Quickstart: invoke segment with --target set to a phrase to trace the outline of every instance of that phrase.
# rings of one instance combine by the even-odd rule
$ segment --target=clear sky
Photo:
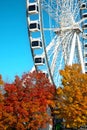
[[[30,71],[33,65],[31,53],[29,43],[27,28],[26,13],[26,0],[0,0],[0,49],[0,74],[2,74],[4,80],[7,81],[13,81],[15,75],[21,76],[24,72],[26,72]]]

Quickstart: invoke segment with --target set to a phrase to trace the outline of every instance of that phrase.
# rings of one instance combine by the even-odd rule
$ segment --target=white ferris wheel
[[[55,84],[57,87],[60,83],[61,77],[58,71],[64,69],[65,64],[66,65],[71,65],[75,63],[77,63],[81,64],[83,74],[87,72],[87,0],[27,0],[27,17],[28,31],[30,43],[31,50],[33,58],[35,68],[38,72],[40,70],[47,73],[51,82]]]

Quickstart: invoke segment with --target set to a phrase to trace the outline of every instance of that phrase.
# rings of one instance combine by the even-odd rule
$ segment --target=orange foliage
[[[66,66],[65,69],[60,71],[60,73],[63,77],[62,81],[63,87],[59,87],[57,90],[57,95],[56,106],[58,109],[58,110],[54,112],[57,114],[59,118],[63,118],[64,119],[64,123],[66,127],[78,127],[83,126],[87,124],[87,74],[82,74],[81,71],[81,67],[79,65],[75,64],[71,67],[72,66]]]

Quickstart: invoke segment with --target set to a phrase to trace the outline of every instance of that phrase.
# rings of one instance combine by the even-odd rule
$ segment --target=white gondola
[[[42,48],[42,44],[41,39],[37,38],[39,39],[32,39],[31,42],[31,47],[34,49],[38,49]]]
[[[83,46],[86,48],[87,48],[87,43]]]
[[[87,58],[87,52],[85,55],[85,58]]]
[[[87,61],[85,64],[86,68],[87,66]]]
[[[34,59],[35,65],[39,66],[40,65],[44,65],[45,64],[45,60],[44,57],[40,56],[35,56]]]
[[[87,18],[87,13],[83,13],[82,16],[82,18]]]
[[[85,29],[87,29],[87,23],[83,24],[82,28]]]
[[[87,39],[87,33],[85,33],[81,36],[85,39]]]
[[[86,7],[86,3],[82,3],[80,7],[80,9],[87,9]]]
[[[40,25],[38,21],[32,21],[31,23],[30,21],[29,27],[29,31],[34,32],[36,31],[40,31]]]
[[[38,7],[37,3],[30,3],[28,7],[28,14],[37,14],[38,12]]]

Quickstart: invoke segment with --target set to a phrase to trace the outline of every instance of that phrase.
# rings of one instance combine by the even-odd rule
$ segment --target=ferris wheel
[[[34,66],[37,71],[41,71],[46,72],[51,82],[57,86],[59,86],[61,79],[61,77],[59,73],[60,70],[64,69],[65,65],[73,65],[71,64],[77,63],[81,64],[83,74],[87,72],[87,0],[27,0],[27,17],[28,31],[31,50],[34,63]]]

